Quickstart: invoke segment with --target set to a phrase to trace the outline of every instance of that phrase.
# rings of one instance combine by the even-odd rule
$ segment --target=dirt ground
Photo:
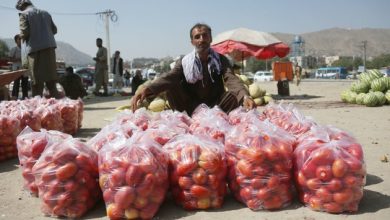
[[[386,155],[390,158],[390,106],[370,108],[363,106],[340,103],[340,92],[349,87],[352,81],[345,80],[341,81],[331,80],[326,81],[312,80],[304,80],[299,87],[290,84],[290,97],[284,101],[293,103],[307,116],[311,116],[320,124],[329,124],[348,131],[354,135],[363,146],[367,172],[367,182],[364,188],[364,196],[360,204],[358,213],[352,214],[342,214],[336,215],[312,211],[301,204],[296,200],[288,207],[278,211],[252,211],[237,202],[229,195],[225,200],[223,208],[215,210],[188,212],[175,205],[171,199],[167,198],[154,219],[221,219],[225,220],[234,219],[358,219],[390,219],[390,163],[381,162],[380,158]],[[22,178],[21,171],[18,167],[18,159],[0,162],[0,219],[51,219],[40,212],[40,200],[32,197],[26,192],[22,190]],[[122,105],[129,104],[129,97],[98,97],[85,100],[85,108],[83,126],[76,136],[85,140],[92,137],[118,113],[115,108]],[[101,202],[92,210],[85,215],[82,219],[106,219],[104,203]],[[267,82],[261,84],[270,94],[277,95],[276,82]],[[278,96],[273,96],[279,100]]]

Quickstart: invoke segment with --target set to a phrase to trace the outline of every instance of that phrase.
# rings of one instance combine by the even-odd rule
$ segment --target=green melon
[[[386,102],[387,101],[384,93],[377,91],[373,93],[376,95],[376,96],[378,100],[378,105],[381,106],[385,104]]]
[[[361,93],[357,95],[356,98],[356,104],[364,105],[364,99],[366,94],[365,93]]]
[[[368,92],[364,98],[364,104],[369,107],[373,107],[378,106],[378,103],[379,101],[376,95],[372,92],[369,93]]]

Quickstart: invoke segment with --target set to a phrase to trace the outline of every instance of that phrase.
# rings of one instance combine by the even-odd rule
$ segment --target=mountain
[[[324,55],[331,56],[335,55],[344,56],[362,56],[363,52],[363,41],[367,41],[366,51],[367,57],[374,57],[383,54],[390,54],[390,29],[375,29],[371,28],[353,29],[333,28],[314,32],[299,34],[305,42],[305,49],[306,55],[311,55],[320,56]],[[291,45],[296,35],[292,34],[278,33],[273,33],[273,35],[282,41]]]
[[[344,56],[362,56],[363,52],[362,45],[362,41],[367,41],[366,53],[368,58],[390,53],[390,29],[376,29],[372,28],[354,29],[332,28],[314,32],[300,34],[278,33],[271,33],[282,41],[290,45],[293,43],[295,36],[300,35],[305,42],[305,55],[322,56],[331,56],[335,55]],[[64,60],[67,65],[80,65],[94,64],[92,57],[78,50],[69,44],[64,42],[57,42],[58,46],[56,52],[58,60]],[[7,38],[9,39],[3,39],[7,44],[9,48],[13,47],[15,45],[13,39]],[[145,61],[146,58],[140,58],[139,61]]]
[[[67,43],[59,41],[55,42],[57,43],[56,56],[57,60],[61,60],[65,62],[67,64],[65,65],[78,66],[84,66],[89,64],[94,65],[94,60],[93,62],[92,57],[78,50],[71,45]],[[8,48],[11,48],[15,46],[14,40],[10,38],[5,38],[7,39],[0,39],[2,40],[7,44]]]

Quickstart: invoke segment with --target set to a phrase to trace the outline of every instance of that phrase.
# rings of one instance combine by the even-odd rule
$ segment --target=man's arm
[[[183,78],[183,71],[181,63],[181,61],[178,61],[175,66],[170,72],[161,74],[161,76],[156,79],[149,85],[142,89],[139,93],[134,95],[131,101],[132,110],[134,111],[138,108],[138,103],[142,102],[144,99],[152,95],[156,95],[171,88],[171,86],[179,83]]]
[[[53,21],[51,16],[50,15],[51,24],[51,28],[54,35],[57,34],[57,28],[54,22]]]

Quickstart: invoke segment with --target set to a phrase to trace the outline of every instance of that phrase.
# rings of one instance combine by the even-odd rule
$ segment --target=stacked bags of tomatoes
[[[6,115],[0,114],[0,161],[1,161],[18,156],[17,155],[16,140],[17,135],[21,132],[20,123],[16,118],[11,118]]]
[[[365,183],[366,172],[362,148],[360,144],[349,134],[339,129],[329,126],[315,126],[298,140],[298,145],[294,153],[294,161],[295,167],[294,172],[300,200],[302,202],[313,210],[329,212],[330,213],[357,212],[359,203],[363,196],[363,187]]]
[[[222,206],[224,197],[226,193],[226,182],[225,178],[227,169],[226,161],[223,146],[222,144],[206,136],[198,136],[190,134],[183,134],[177,136],[164,145],[164,149],[168,152],[170,163],[169,169],[171,190],[176,203],[187,210],[218,208]]]
[[[270,210],[279,209],[287,206],[291,203],[293,196],[292,164],[294,137],[266,121],[255,120],[250,123],[243,123],[234,127],[227,136],[225,143],[225,149],[228,159],[228,165],[229,169],[228,174],[229,188],[237,200],[243,203],[253,210],[259,210],[263,209]]]
[[[17,144],[18,154],[20,166],[22,170],[22,175],[24,179],[24,188],[28,190],[33,196],[38,196],[38,188],[35,181],[35,177],[32,171],[33,167],[47,146],[54,143],[60,142],[72,136],[56,131],[51,131],[41,130],[40,132],[36,132],[27,126],[18,136],[16,140]]]
[[[101,192],[97,181],[98,177],[98,157],[97,153],[82,142],[76,139],[68,138],[54,143],[47,146],[32,169],[33,174],[38,188],[39,196],[41,200],[41,210],[45,215],[58,217],[79,218],[95,205],[101,196]]]
[[[99,183],[103,193],[103,197],[106,204],[106,208],[107,214],[110,219],[150,219],[155,215],[163,201],[168,188],[168,157],[162,150],[160,145],[153,140],[145,136],[143,132],[138,132],[129,139],[124,142],[118,139],[109,143],[99,151]]]

